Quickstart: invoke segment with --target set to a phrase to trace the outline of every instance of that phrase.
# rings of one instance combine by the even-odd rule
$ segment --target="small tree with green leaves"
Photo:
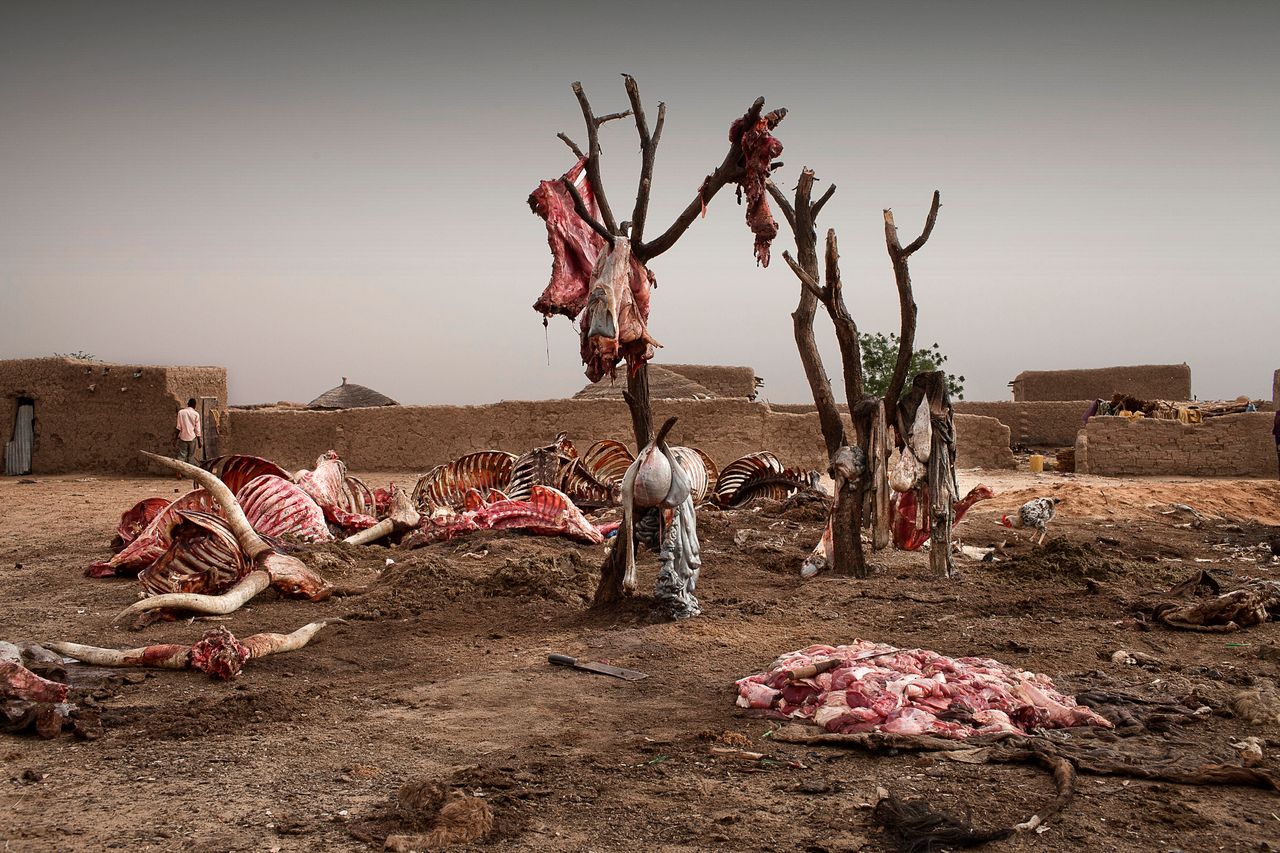
[[[897,333],[858,333],[864,373],[864,388],[866,393],[877,396],[884,396],[891,382],[899,350],[899,338]],[[918,349],[912,355],[907,375],[913,375],[941,370],[949,358],[940,351],[940,345],[935,342],[930,347]],[[965,376],[947,373],[948,392],[962,400]]]

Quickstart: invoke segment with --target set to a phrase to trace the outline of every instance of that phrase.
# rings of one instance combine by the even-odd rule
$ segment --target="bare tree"
[[[815,402],[837,490],[831,516],[832,567],[836,573],[864,577],[868,574],[860,533],[863,526],[871,526],[873,547],[879,549],[889,545],[889,504],[887,423],[891,412],[897,425],[896,409],[914,341],[917,314],[906,260],[926,242],[935,223],[940,200],[936,191],[924,232],[904,250],[898,242],[891,211],[885,210],[886,234],[898,288],[902,314],[901,346],[893,380],[885,401],[865,393],[857,326],[844,301],[836,233],[830,228],[826,236],[824,277],[819,276],[816,222],[818,214],[835,191],[834,184],[815,202],[811,201],[814,171],[803,169],[791,202],[772,181],[767,185],[792,230],[796,246],[796,258],[784,250],[783,257],[801,283],[800,301],[792,317],[797,348]],[[855,435],[849,442],[812,329],[818,303],[823,305],[834,327],[840,350],[847,405]]]
[[[618,239],[629,239],[632,255],[648,270],[650,262],[674,246],[719,191],[726,185],[741,182],[745,169],[741,137],[732,139],[723,160],[701,183],[695,196],[668,227],[651,241],[645,239],[655,158],[665,120],[665,103],[659,103],[654,128],[650,130],[637,83],[630,75],[623,74],[630,108],[625,111],[597,117],[580,82],[571,86],[582,110],[588,145],[586,153],[565,133],[557,134],[577,156],[586,158],[586,174],[599,211],[599,220],[592,216],[572,181],[563,182],[574,200],[575,212],[612,247]],[[599,130],[607,121],[633,116],[639,140],[641,160],[639,179],[630,221],[618,223],[609,204],[601,176]],[[647,369],[647,364],[628,365],[625,399],[629,407],[637,451],[649,443],[653,432]],[[604,565],[594,602],[598,606],[612,605],[621,600],[623,571],[622,548],[616,543]],[[758,97],[742,117],[742,128],[753,127],[763,118],[770,129],[786,118],[785,108],[763,114],[764,100]]]

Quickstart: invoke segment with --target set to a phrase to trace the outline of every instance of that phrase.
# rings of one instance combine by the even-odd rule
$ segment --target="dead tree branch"
[[[905,383],[913,352],[917,320],[917,308],[913,294],[909,270],[908,259],[926,243],[935,225],[940,205],[940,193],[935,191],[923,231],[916,239],[905,248],[901,246],[891,209],[884,209],[886,243],[893,267],[900,303],[900,319],[899,350],[893,373],[885,397],[886,411],[893,417]]]
[[[575,212],[586,223],[613,248],[615,237],[606,226],[599,222],[590,214],[573,181],[562,177],[561,181],[573,199]]]
[[[581,107],[588,134],[588,160],[586,169],[589,181],[599,209],[604,226],[610,235],[617,234],[617,224],[605,194],[600,171],[600,159],[599,128],[605,121],[622,117],[630,113],[612,114],[603,118],[597,118],[594,114],[580,82],[573,82],[572,89]]]
[[[738,180],[743,170],[741,140],[736,139],[731,142],[729,150],[719,167],[705,178],[696,196],[669,227],[656,240],[633,247],[635,255],[645,263],[670,249],[690,226],[719,190],[727,184]],[[750,127],[761,118],[764,102],[761,96],[744,115],[742,127]],[[765,119],[771,129],[783,120],[788,112],[784,107],[764,115]]]
[[[586,156],[577,144],[569,137],[564,133],[562,132],[557,134],[557,137],[566,144],[575,155],[580,159],[586,158]]]
[[[789,251],[784,250],[783,257],[786,262],[800,281],[801,285],[820,301],[824,300],[824,294],[821,287],[790,255]]]
[[[659,102],[657,120],[651,137],[637,83],[630,75],[624,74],[625,86],[632,107],[631,112],[635,119],[642,158],[638,189],[631,222],[631,238],[634,250],[643,244],[643,237],[650,197],[651,183],[656,152],[661,136],[665,120],[665,103]]]

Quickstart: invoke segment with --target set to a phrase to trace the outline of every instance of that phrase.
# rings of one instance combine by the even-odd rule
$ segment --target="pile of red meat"
[[[883,732],[902,734],[928,734],[960,740],[976,734],[1005,733],[1026,734],[1033,729],[1085,726],[1112,727],[1106,719],[1055,690],[1048,676],[1016,669],[994,660],[974,657],[950,658],[926,649],[901,649],[864,640],[846,646],[816,645],[781,656],[764,672],[736,681],[739,706],[763,711],[766,716],[808,720],[834,733]]]

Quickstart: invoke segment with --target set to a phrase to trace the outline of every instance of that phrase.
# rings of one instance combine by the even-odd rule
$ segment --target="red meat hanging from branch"
[[[729,132],[730,141],[740,141],[744,162],[744,170],[739,184],[740,192],[745,192],[747,201],[746,222],[755,235],[755,255],[759,264],[764,267],[769,266],[771,241],[777,236],[778,228],[767,202],[767,183],[771,170],[771,163],[783,150],[783,145],[770,132],[781,119],[779,112],[785,115],[785,110],[770,113],[752,120],[747,116],[734,121]]]
[[[617,239],[612,249],[606,246],[602,251],[592,272],[591,286],[586,307],[581,319],[581,354],[588,378],[594,383],[607,374],[613,378],[617,363],[625,358],[631,370],[653,358],[654,346],[660,346],[648,333],[646,324],[649,308],[649,289],[651,285],[648,271],[635,260],[628,239]]]
[[[657,343],[646,331],[653,275],[633,256],[628,239],[615,239],[613,248],[578,215],[566,182],[572,183],[592,217],[599,214],[589,182],[581,179],[586,160],[581,158],[560,180],[542,181],[529,197],[530,209],[546,222],[553,263],[550,283],[532,307],[547,318],[554,314],[580,319],[581,354],[588,378],[594,383],[607,375],[614,377],[617,364],[625,358],[631,370],[652,358]]]
[[[564,182],[573,182],[591,216],[598,216],[598,209],[590,183],[584,179],[583,172],[587,161],[584,156],[562,178],[542,181],[527,199],[531,210],[545,221],[552,255],[551,281],[532,307],[546,318],[556,313],[575,319],[587,304],[591,274],[605,241],[575,212],[573,200]]]

